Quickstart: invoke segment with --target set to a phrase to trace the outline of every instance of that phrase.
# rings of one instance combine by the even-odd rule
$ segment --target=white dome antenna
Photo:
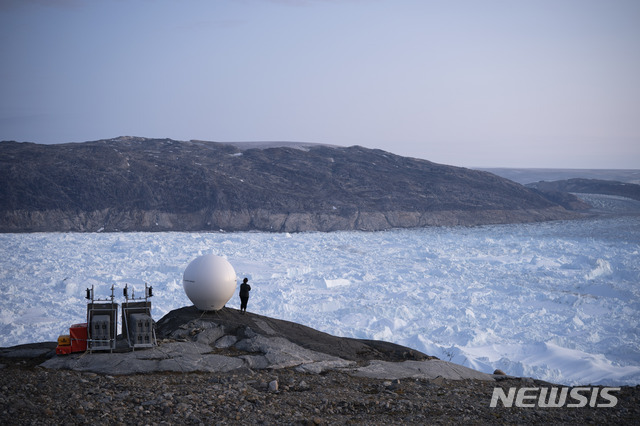
[[[183,287],[186,294],[189,298],[199,310],[208,311],[215,311],[223,308],[233,295],[236,288],[236,272],[230,263],[222,257],[211,254],[207,254],[197,258],[190,263],[184,271],[183,280]]]

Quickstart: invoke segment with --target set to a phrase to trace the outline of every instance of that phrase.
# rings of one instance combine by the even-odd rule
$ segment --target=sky
[[[97,0],[0,0],[0,139],[44,143],[79,142],[125,136],[230,142],[245,141],[294,141],[377,148],[397,154],[466,167],[624,168],[640,169],[640,0]]]

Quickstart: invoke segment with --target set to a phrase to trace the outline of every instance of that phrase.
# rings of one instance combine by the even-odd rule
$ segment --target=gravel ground
[[[117,424],[165,425],[176,424],[461,424],[637,424],[640,420],[640,386],[623,388],[614,394],[619,400],[615,408],[522,408],[488,407],[494,387],[532,387],[550,385],[528,379],[506,378],[498,382],[477,381],[423,380],[408,379],[397,381],[356,378],[334,371],[319,375],[299,373],[289,369],[253,371],[220,374],[214,373],[169,374],[161,373],[125,376],[112,376],[70,371],[46,370],[37,366],[42,359],[0,359],[0,425]]]

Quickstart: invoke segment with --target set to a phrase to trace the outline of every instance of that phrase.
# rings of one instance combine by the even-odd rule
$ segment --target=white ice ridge
[[[281,234],[249,233],[111,233],[81,234],[48,233],[0,235],[0,346],[54,340],[72,324],[85,321],[84,289],[94,285],[96,296],[107,297],[113,284],[120,292],[126,283],[141,292],[145,282],[154,287],[153,317],[157,320],[173,309],[191,304],[182,288],[182,275],[189,262],[206,252],[223,256],[234,266],[239,278],[248,277],[252,287],[248,310],[277,318],[298,322],[335,335],[392,341],[487,373],[499,368],[509,374],[530,376],[563,384],[586,384],[635,385],[640,383],[640,220],[633,216],[538,224],[398,230],[371,233],[355,232]],[[237,291],[227,306],[239,308]]]
[[[327,288],[330,288],[342,286],[348,286],[350,283],[350,281],[346,279],[341,278],[335,279],[326,279],[325,277],[324,281]]]

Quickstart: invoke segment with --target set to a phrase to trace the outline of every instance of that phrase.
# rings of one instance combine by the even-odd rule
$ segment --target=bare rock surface
[[[340,337],[331,335],[297,323],[264,316],[248,312],[244,314],[233,308],[226,307],[218,311],[210,312],[203,312],[192,306],[175,309],[157,322],[157,333],[159,338],[188,338],[192,333],[196,340],[200,339],[199,335],[210,329],[224,330],[224,334],[240,340],[254,337],[259,335],[271,338],[281,337],[300,347],[313,351],[330,355],[347,360],[354,361],[377,359],[389,361],[416,360],[423,360],[433,358],[418,351],[388,342]],[[216,342],[223,336],[219,335]]]
[[[208,424],[364,424],[636,424],[640,416],[640,387],[623,387],[616,392],[617,404],[612,408],[583,407],[579,408],[509,407],[489,407],[495,388],[537,389],[556,385],[536,380],[500,375],[487,375],[389,343],[336,337],[297,324],[226,308],[217,312],[203,313],[190,306],[171,312],[157,323],[160,346],[150,349],[54,356],[55,342],[47,342],[0,349],[0,425],[113,424],[159,425]]]
[[[288,368],[273,370],[236,370],[229,372],[174,373],[164,372],[113,376],[79,371],[46,369],[38,366],[42,359],[0,358],[0,425],[81,425],[85,424],[112,425],[205,425],[209,424],[322,425],[355,424],[359,425],[490,424],[637,424],[640,417],[640,387],[624,387],[617,393],[618,403],[614,408],[547,408],[489,407],[494,388],[502,388],[506,394],[510,388],[549,387],[548,383],[506,376],[502,381],[409,378],[397,380],[390,380],[353,376],[337,370],[329,370],[322,374],[311,374]]]
[[[376,360],[370,362],[365,366],[354,369],[350,374],[360,377],[365,377],[383,379],[392,379],[396,380],[401,379],[414,378],[435,379],[439,377],[454,380],[462,380],[469,379],[494,381],[492,375],[484,373],[456,364],[436,359],[424,361],[412,361],[392,362]]]
[[[303,372],[319,374],[331,370],[340,370],[352,375],[385,379],[442,377],[453,380],[472,379],[493,381],[493,376],[447,362],[438,360],[414,350],[387,342],[337,337],[291,322],[226,308],[213,312],[202,312],[191,306],[172,311],[160,320],[156,326],[160,345],[148,349],[132,351],[99,352],[88,354],[75,354],[53,357],[43,363],[42,367],[52,369],[65,369],[115,375],[157,372],[228,372],[238,370],[274,370],[290,368]]]

